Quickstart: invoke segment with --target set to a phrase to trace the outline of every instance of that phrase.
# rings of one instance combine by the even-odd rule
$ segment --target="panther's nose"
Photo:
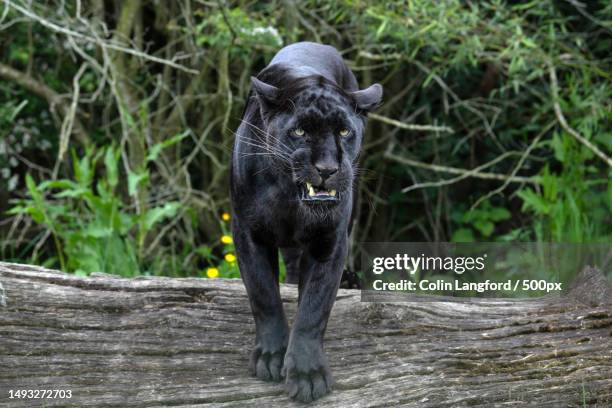
[[[337,172],[339,167],[338,164],[330,161],[320,161],[315,163],[315,167],[317,170],[322,179],[325,180]]]

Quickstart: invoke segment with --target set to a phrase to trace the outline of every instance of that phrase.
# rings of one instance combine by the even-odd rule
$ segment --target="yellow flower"
[[[234,254],[230,253],[229,253],[225,255],[225,259],[226,261],[231,263],[236,261],[236,256]]]
[[[207,277],[210,278],[217,278],[219,275],[219,270],[216,268],[212,267],[207,269]]]
[[[231,236],[227,235],[223,235],[221,238],[221,242],[225,244],[232,244],[233,242],[233,240]]]
[[[222,220],[225,221],[229,221],[230,219],[231,218],[229,213],[225,212],[221,215]]]

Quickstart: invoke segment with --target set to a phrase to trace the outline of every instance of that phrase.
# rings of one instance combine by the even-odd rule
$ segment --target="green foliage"
[[[167,219],[175,216],[180,205],[178,202],[167,202],[160,206],[152,207],[140,212],[135,211],[122,199],[117,190],[120,182],[119,166],[120,158],[120,150],[113,146],[100,150],[88,149],[82,158],[77,157],[76,152],[72,152],[74,179],[49,180],[36,184],[33,178],[28,174],[26,180],[29,197],[10,210],[8,214],[28,214],[37,223],[45,226],[51,233],[55,242],[60,267],[64,270],[74,271],[80,275],[98,271],[120,271],[126,276],[135,276],[145,272],[141,266],[147,260],[143,259],[144,245],[148,235],[154,232],[158,224]],[[103,158],[105,177],[96,177],[96,165]],[[140,184],[145,184],[149,178],[136,176],[133,172],[128,172],[128,180],[138,179]]]
[[[542,174],[542,186],[541,191],[537,192],[531,188],[524,189],[518,192],[519,197],[523,200],[523,210],[532,212],[536,217],[534,227],[535,234],[539,241],[565,242],[587,242],[610,239],[603,228],[609,213],[612,208],[609,195],[609,183],[602,179],[599,184],[605,187],[605,191],[595,192],[590,192],[588,186],[576,179],[574,174],[565,172],[557,175],[550,173],[549,168],[545,167]]]
[[[538,241],[568,242],[578,242],[609,241],[612,237],[610,229],[606,228],[612,208],[609,176],[609,172],[601,171],[594,163],[594,153],[566,132],[556,131],[543,145],[551,149],[555,160],[541,169],[542,184],[539,191],[529,188],[518,191],[518,195],[523,201],[522,209],[535,215],[534,230]],[[592,83],[588,72],[582,77],[571,76],[567,92],[567,99],[560,101],[562,108],[567,111],[576,112],[570,125],[577,129],[587,140],[600,140],[603,146],[609,147],[612,142],[612,133],[603,126],[611,111],[602,100],[612,97],[610,89]],[[585,89],[591,91],[587,95]]]
[[[486,241],[492,240],[496,223],[507,220],[511,217],[511,213],[504,207],[493,207],[487,199],[479,208],[462,211],[454,211],[451,217],[460,227],[455,230],[451,238],[451,242],[463,242]]]
[[[275,24],[274,20],[250,17],[241,7],[228,10],[218,10],[212,13],[197,12],[197,16],[203,18],[196,27],[195,33],[197,45],[201,46],[216,47],[221,49],[232,48],[233,52],[239,54],[252,47],[259,47],[271,50],[278,49],[283,45],[283,41]]]

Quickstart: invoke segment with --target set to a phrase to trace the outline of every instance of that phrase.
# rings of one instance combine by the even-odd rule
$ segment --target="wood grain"
[[[126,279],[104,274],[82,278],[34,266],[0,263],[0,407],[281,407],[304,406],[287,400],[282,385],[262,382],[247,375],[247,360],[255,329],[241,280],[148,278]],[[520,300],[498,299],[449,299],[406,296],[401,303],[361,303],[359,290],[340,290],[328,328],[326,347],[336,380],[334,392],[309,407],[561,407],[612,407],[612,287],[598,270],[585,268],[567,296]],[[9,389],[70,389],[73,396],[70,400],[8,400]],[[297,293],[295,286],[282,285],[281,291],[289,317],[295,313]]]

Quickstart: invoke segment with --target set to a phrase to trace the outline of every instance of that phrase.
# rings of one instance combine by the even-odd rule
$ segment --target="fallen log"
[[[286,407],[303,405],[288,401],[281,384],[265,383],[247,375],[248,354],[255,331],[243,285],[240,280],[148,278],[126,279],[102,273],[83,278],[34,266],[0,263],[0,407]],[[364,303],[357,290],[340,290],[327,331],[326,348],[336,380],[334,391],[310,407],[376,407],[380,406],[449,407],[537,406],[542,407],[612,407],[612,287],[598,270],[588,268],[583,271],[567,296],[530,299],[451,299],[410,297],[403,303]],[[71,398],[9,399],[10,390],[50,390],[71,390]],[[293,285],[280,285],[288,316],[294,315],[298,291]]]

